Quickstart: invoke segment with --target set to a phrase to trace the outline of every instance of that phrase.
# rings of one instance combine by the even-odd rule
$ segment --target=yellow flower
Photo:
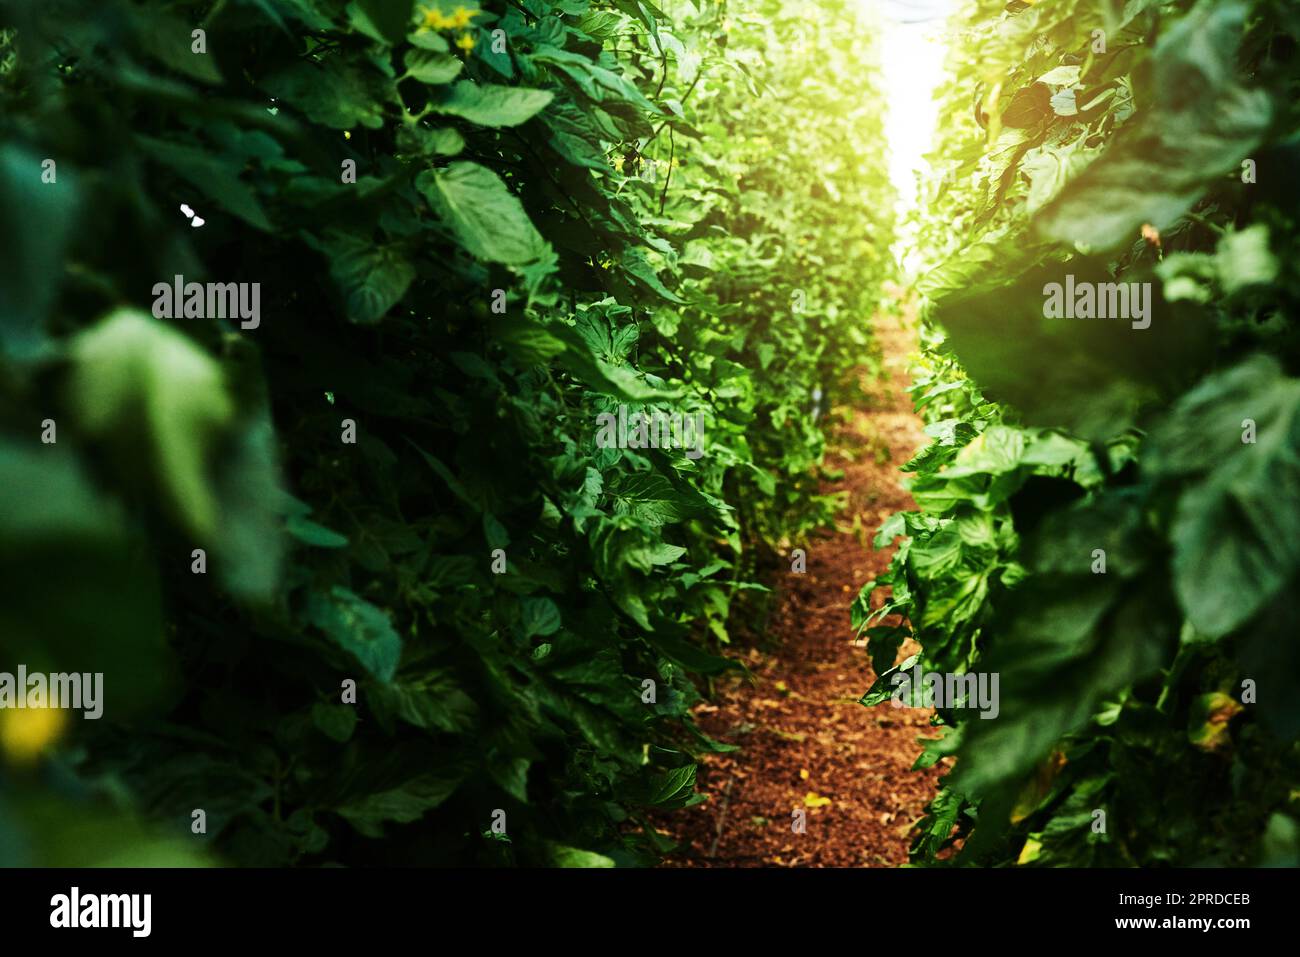
[[[625,157],[621,155],[614,157],[613,164],[615,170],[621,173],[624,167]]]
[[[423,8],[424,18],[422,25],[422,29],[426,29],[441,30],[450,29],[456,26],[455,15],[451,18],[444,16],[438,7],[432,8]]]
[[[67,722],[66,711],[56,708],[29,708],[20,709],[7,708],[0,710],[0,748],[9,759],[16,763],[29,763],[35,759],[60,736]]]
[[[443,14],[439,8],[423,8],[424,18],[420,29],[444,30],[461,29],[469,26],[472,18],[481,15],[482,11],[478,10],[470,10],[462,5],[458,5],[449,16]]]
[[[479,10],[470,11],[463,6],[457,6],[453,13],[451,19],[454,28],[462,28],[468,26],[472,18],[481,14]]]
[[[473,49],[475,45],[475,40],[469,33],[460,35],[455,42],[456,46],[467,53]]]

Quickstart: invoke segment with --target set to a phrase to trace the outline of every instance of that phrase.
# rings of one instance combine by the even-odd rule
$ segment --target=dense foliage
[[[919,282],[927,328],[913,393],[935,441],[908,465],[918,512],[894,516],[879,540],[904,539],[887,575],[865,587],[854,608],[855,626],[868,631],[880,679],[864,701],[885,700],[901,639],[910,634],[924,647],[915,665],[934,672],[999,674],[1001,701],[996,721],[962,708],[943,707],[920,764],[957,756],[912,850],[917,861],[1079,865],[1300,863],[1300,655],[1295,606],[1300,560],[1300,349],[1296,338],[1300,135],[1297,7],[1281,0],[1117,3],[1067,0],[1004,4],[979,0],[957,18],[952,83],[943,94],[940,141],[931,158],[941,172],[923,203],[922,241],[931,265]],[[1065,318],[1048,305],[1050,287],[1072,282],[1150,283],[1149,320]],[[870,592],[883,585],[892,591],[873,613]],[[911,627],[882,620],[905,614]]]
[[[114,3],[48,0],[4,7],[0,33],[0,559],[0,668],[105,673],[104,718],[33,710],[0,712],[0,857],[3,863],[629,863],[653,860],[662,842],[644,814],[693,802],[694,754],[715,747],[689,720],[695,677],[727,670],[728,629],[762,614],[759,564],[829,518],[835,504],[816,495],[821,413],[871,347],[863,331],[890,238],[877,97],[870,96],[870,34],[849,2],[652,4],[647,0],[514,0],[467,7],[402,0],[148,0]],[[618,408],[704,416],[702,451],[597,447],[596,416]],[[260,316],[155,318],[156,283],[259,283]]]

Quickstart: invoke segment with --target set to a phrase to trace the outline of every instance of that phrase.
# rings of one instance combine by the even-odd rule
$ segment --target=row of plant
[[[935,179],[922,205],[921,238],[931,263],[920,281],[924,343],[912,390],[933,441],[907,465],[918,511],[897,515],[882,530],[877,543],[903,539],[887,575],[865,586],[854,607],[854,625],[867,633],[879,680],[863,700],[877,704],[896,694],[895,676],[908,671],[998,675],[998,714],[982,716],[971,701],[943,700],[918,765],[956,758],[912,846],[916,862],[1081,866],[1300,864],[1300,652],[1294,602],[1300,569],[1300,375],[1297,189],[1300,18],[1293,4],[1268,0],[1102,3],[1072,0],[1004,4],[969,2],[954,22],[951,84],[943,91]],[[894,670],[901,640],[910,634],[923,650]]]
[[[642,863],[665,849],[646,812],[694,803],[694,755],[717,747],[690,720],[696,677],[737,667],[724,656],[730,629],[762,613],[759,562],[827,519],[834,503],[815,495],[821,412],[870,347],[861,323],[890,238],[875,98],[844,110],[838,90],[871,81],[860,60],[871,38],[852,4],[525,0],[450,7],[444,0],[149,0],[125,5],[56,0],[6,8],[0,30],[0,488],[0,668],[104,674],[102,718],[51,709],[0,710],[0,850],[4,863]],[[648,447],[636,417],[659,412],[693,428]],[[213,291],[187,284],[238,284],[243,311],[213,312]]]

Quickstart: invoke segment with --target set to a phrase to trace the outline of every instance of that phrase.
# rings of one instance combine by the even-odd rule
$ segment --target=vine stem
[[[671,127],[669,131],[670,147],[670,154],[667,173],[665,177],[664,187],[661,193],[658,208],[659,215],[663,216],[666,201],[666,197],[671,180],[674,160],[675,160],[675,141]]]

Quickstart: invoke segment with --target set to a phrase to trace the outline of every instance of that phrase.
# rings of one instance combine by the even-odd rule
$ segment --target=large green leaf
[[[493,171],[476,163],[459,161],[441,170],[426,171],[417,176],[416,185],[428,200],[432,208],[454,233],[467,250],[481,259],[513,265],[532,262],[546,255],[547,243],[536,230],[520,202]]]
[[[463,733],[474,726],[479,710],[474,701],[459,687],[450,673],[439,669],[426,667],[420,677],[407,680],[399,680],[378,686],[368,693],[371,703],[381,721],[391,724],[392,718],[398,718],[418,728],[454,733]]]
[[[240,173],[226,157],[182,143],[149,136],[138,136],[137,141],[153,158],[190,183],[222,208],[258,229],[270,231],[273,227],[255,191],[240,177]]]
[[[677,522],[689,517],[702,517],[712,514],[713,509],[697,492],[676,487],[665,477],[652,473],[639,473],[622,479],[609,490],[614,500],[615,512],[619,514],[627,513],[648,524],[654,526]]]
[[[548,847],[553,866],[564,868],[605,868],[614,867],[615,863],[611,858],[598,853],[556,843],[550,843]]]
[[[372,837],[382,837],[384,823],[410,823],[419,819],[448,799],[460,785],[462,778],[450,768],[422,774],[396,787],[366,795],[339,807],[337,812],[351,823],[361,834]]]
[[[109,722],[135,716],[157,705],[172,676],[169,651],[165,643],[156,558],[129,529],[121,504],[97,489],[64,442],[57,445],[24,447],[0,441],[0,554],[0,659],[11,672],[14,664],[25,663],[34,670],[104,673],[102,712]],[[174,556],[175,565],[188,560],[188,554]]]
[[[459,81],[444,99],[432,101],[430,105],[435,111],[462,117],[480,125],[490,127],[513,127],[524,123],[545,108],[555,95],[549,91],[529,88],[474,83],[470,81]]]
[[[330,273],[345,297],[349,319],[358,323],[371,323],[380,319],[400,301],[415,278],[416,270],[402,250],[396,247],[376,246],[357,237],[339,234],[329,238],[325,246],[330,256]]]
[[[57,297],[65,248],[79,194],[76,177],[66,162],[56,169],[56,183],[41,183],[42,158],[11,143],[0,148],[0,239],[8,253],[0,258],[0,353],[21,358],[37,355],[45,341],[44,327],[50,307]]]
[[[307,622],[322,630],[336,645],[352,654],[372,676],[384,682],[392,681],[402,654],[402,640],[392,626],[387,613],[341,586],[335,585],[327,593],[312,592],[305,611]]]
[[[346,130],[358,125],[378,130],[383,124],[382,101],[387,98],[386,92],[381,92],[381,82],[373,74],[359,66],[331,58],[317,64],[300,62],[285,68],[266,78],[262,85],[273,96],[290,104],[300,110],[313,121],[332,128]]]
[[[934,306],[934,317],[948,333],[948,344],[988,399],[1011,404],[1027,424],[1068,428],[1086,438],[1108,438],[1132,426],[1144,407],[1175,396],[1188,385],[1191,374],[1208,358],[1211,348],[1211,317],[1197,302],[1172,302],[1163,297],[1163,285],[1148,272],[1135,271],[1115,278],[1105,257],[1076,257],[1065,262],[1051,261],[1025,269],[1015,263],[991,262],[969,274],[966,287],[943,298]],[[1077,318],[1047,314],[1053,286],[1061,291],[1090,289],[1109,302],[1109,288],[1140,296],[1145,304],[1146,317]]]
[[[1080,173],[1059,197],[1042,208],[1034,222],[1043,235],[1066,243],[1083,243],[1099,250],[1135,240],[1147,222],[1163,230],[1189,210],[1212,181],[1233,169],[1258,146],[1271,120],[1270,98],[1263,90],[1247,90],[1233,80],[1234,56],[1248,8],[1242,2],[1203,1],[1160,39],[1154,52],[1150,88],[1156,96],[1141,123],[1120,132],[1105,154]]]
[[[69,382],[69,400],[83,432],[113,445],[125,457],[141,449],[152,456],[158,477],[178,515],[193,534],[203,541],[217,532],[218,498],[209,477],[216,440],[236,414],[219,365],[181,333],[139,311],[123,307],[77,337],[72,346],[73,372]]]
[[[412,19],[414,0],[354,0],[349,6],[349,12],[354,23],[366,33],[390,44],[396,44],[401,41],[410,25]]]
[[[407,70],[415,79],[428,84],[442,84],[451,82],[463,69],[463,62],[452,54],[412,47],[405,55],[404,62]]]
[[[1174,549],[1174,579],[1179,598],[1194,626],[1208,637],[1221,637],[1246,623],[1285,586],[1300,567],[1300,380],[1283,376],[1274,360],[1258,357],[1208,379],[1181,400],[1153,438],[1149,467],[1154,475],[1197,476],[1180,497],[1170,534]],[[1247,420],[1254,423],[1255,441],[1246,442]]]
[[[1176,617],[1171,614],[1172,602],[1155,576],[1140,578],[1128,587],[1108,575],[1054,576],[1038,580],[1034,591],[1021,593],[1006,614],[989,628],[998,637],[991,650],[980,659],[979,672],[999,675],[998,716],[986,719],[973,712],[967,720],[952,786],[973,797],[1014,786],[1068,734],[1081,728],[1107,696],[1158,670],[1176,641]]]

